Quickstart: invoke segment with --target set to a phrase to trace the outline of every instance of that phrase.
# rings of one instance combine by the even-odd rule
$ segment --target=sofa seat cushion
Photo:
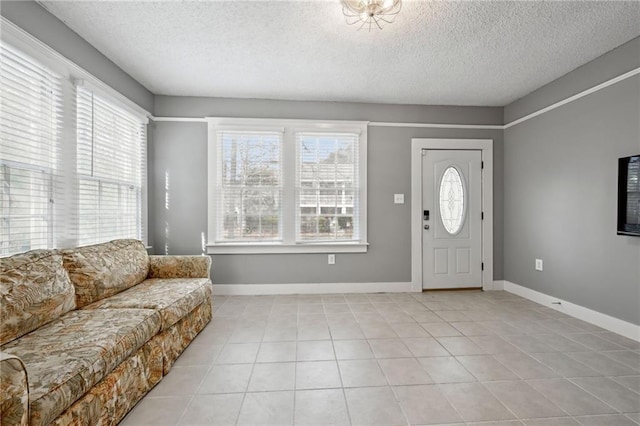
[[[139,308],[156,310],[160,313],[162,320],[161,330],[163,331],[172,326],[206,300],[212,290],[211,281],[206,278],[193,279],[173,278],[171,279],[148,279],[136,286],[116,295],[89,305],[85,309]]]
[[[26,366],[28,375],[30,408],[30,425],[48,424],[122,362],[141,347],[159,331],[160,319],[157,311],[138,309],[119,309],[121,310],[73,311],[68,313],[50,323],[2,347],[3,352],[20,357]]]

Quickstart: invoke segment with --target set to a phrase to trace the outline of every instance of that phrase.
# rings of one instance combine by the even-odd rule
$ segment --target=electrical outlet
[[[336,260],[335,258],[335,254],[328,254],[328,264],[330,265],[334,265]]]
[[[536,259],[535,262],[535,270],[539,271],[543,271],[543,260],[541,259]]]
[[[394,194],[394,203],[397,204],[404,204],[404,194],[400,193],[402,194]]]

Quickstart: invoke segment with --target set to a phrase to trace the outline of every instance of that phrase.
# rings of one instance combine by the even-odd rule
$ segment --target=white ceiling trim
[[[515,120],[504,125],[503,128],[507,129],[521,123],[550,111],[594,93],[612,85],[634,76],[640,74],[640,67],[632,70],[619,76],[613,78],[584,91],[558,102]]]
[[[434,123],[415,123],[393,122],[368,122],[369,127],[394,127],[417,128],[463,129],[492,130],[505,130],[560,107],[570,103],[632,77],[640,74],[640,67],[632,70],[592,87],[572,96],[529,114],[503,125],[454,124]],[[151,120],[157,122],[200,122],[205,123],[209,120],[204,117],[165,117],[150,117]]]

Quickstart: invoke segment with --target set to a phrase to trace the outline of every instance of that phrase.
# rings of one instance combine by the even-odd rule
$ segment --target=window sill
[[[289,254],[312,253],[367,253],[369,243],[319,243],[297,244],[287,244],[289,245],[270,243],[220,243],[216,244],[211,244],[207,245],[207,254]]]

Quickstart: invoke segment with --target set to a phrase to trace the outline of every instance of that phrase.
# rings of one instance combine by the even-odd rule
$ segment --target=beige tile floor
[[[601,425],[620,426],[640,424],[640,344],[506,292],[435,292],[419,294],[382,294],[214,297],[214,319],[184,352],[171,371],[125,418],[121,425],[404,425],[408,424],[499,425]]]

